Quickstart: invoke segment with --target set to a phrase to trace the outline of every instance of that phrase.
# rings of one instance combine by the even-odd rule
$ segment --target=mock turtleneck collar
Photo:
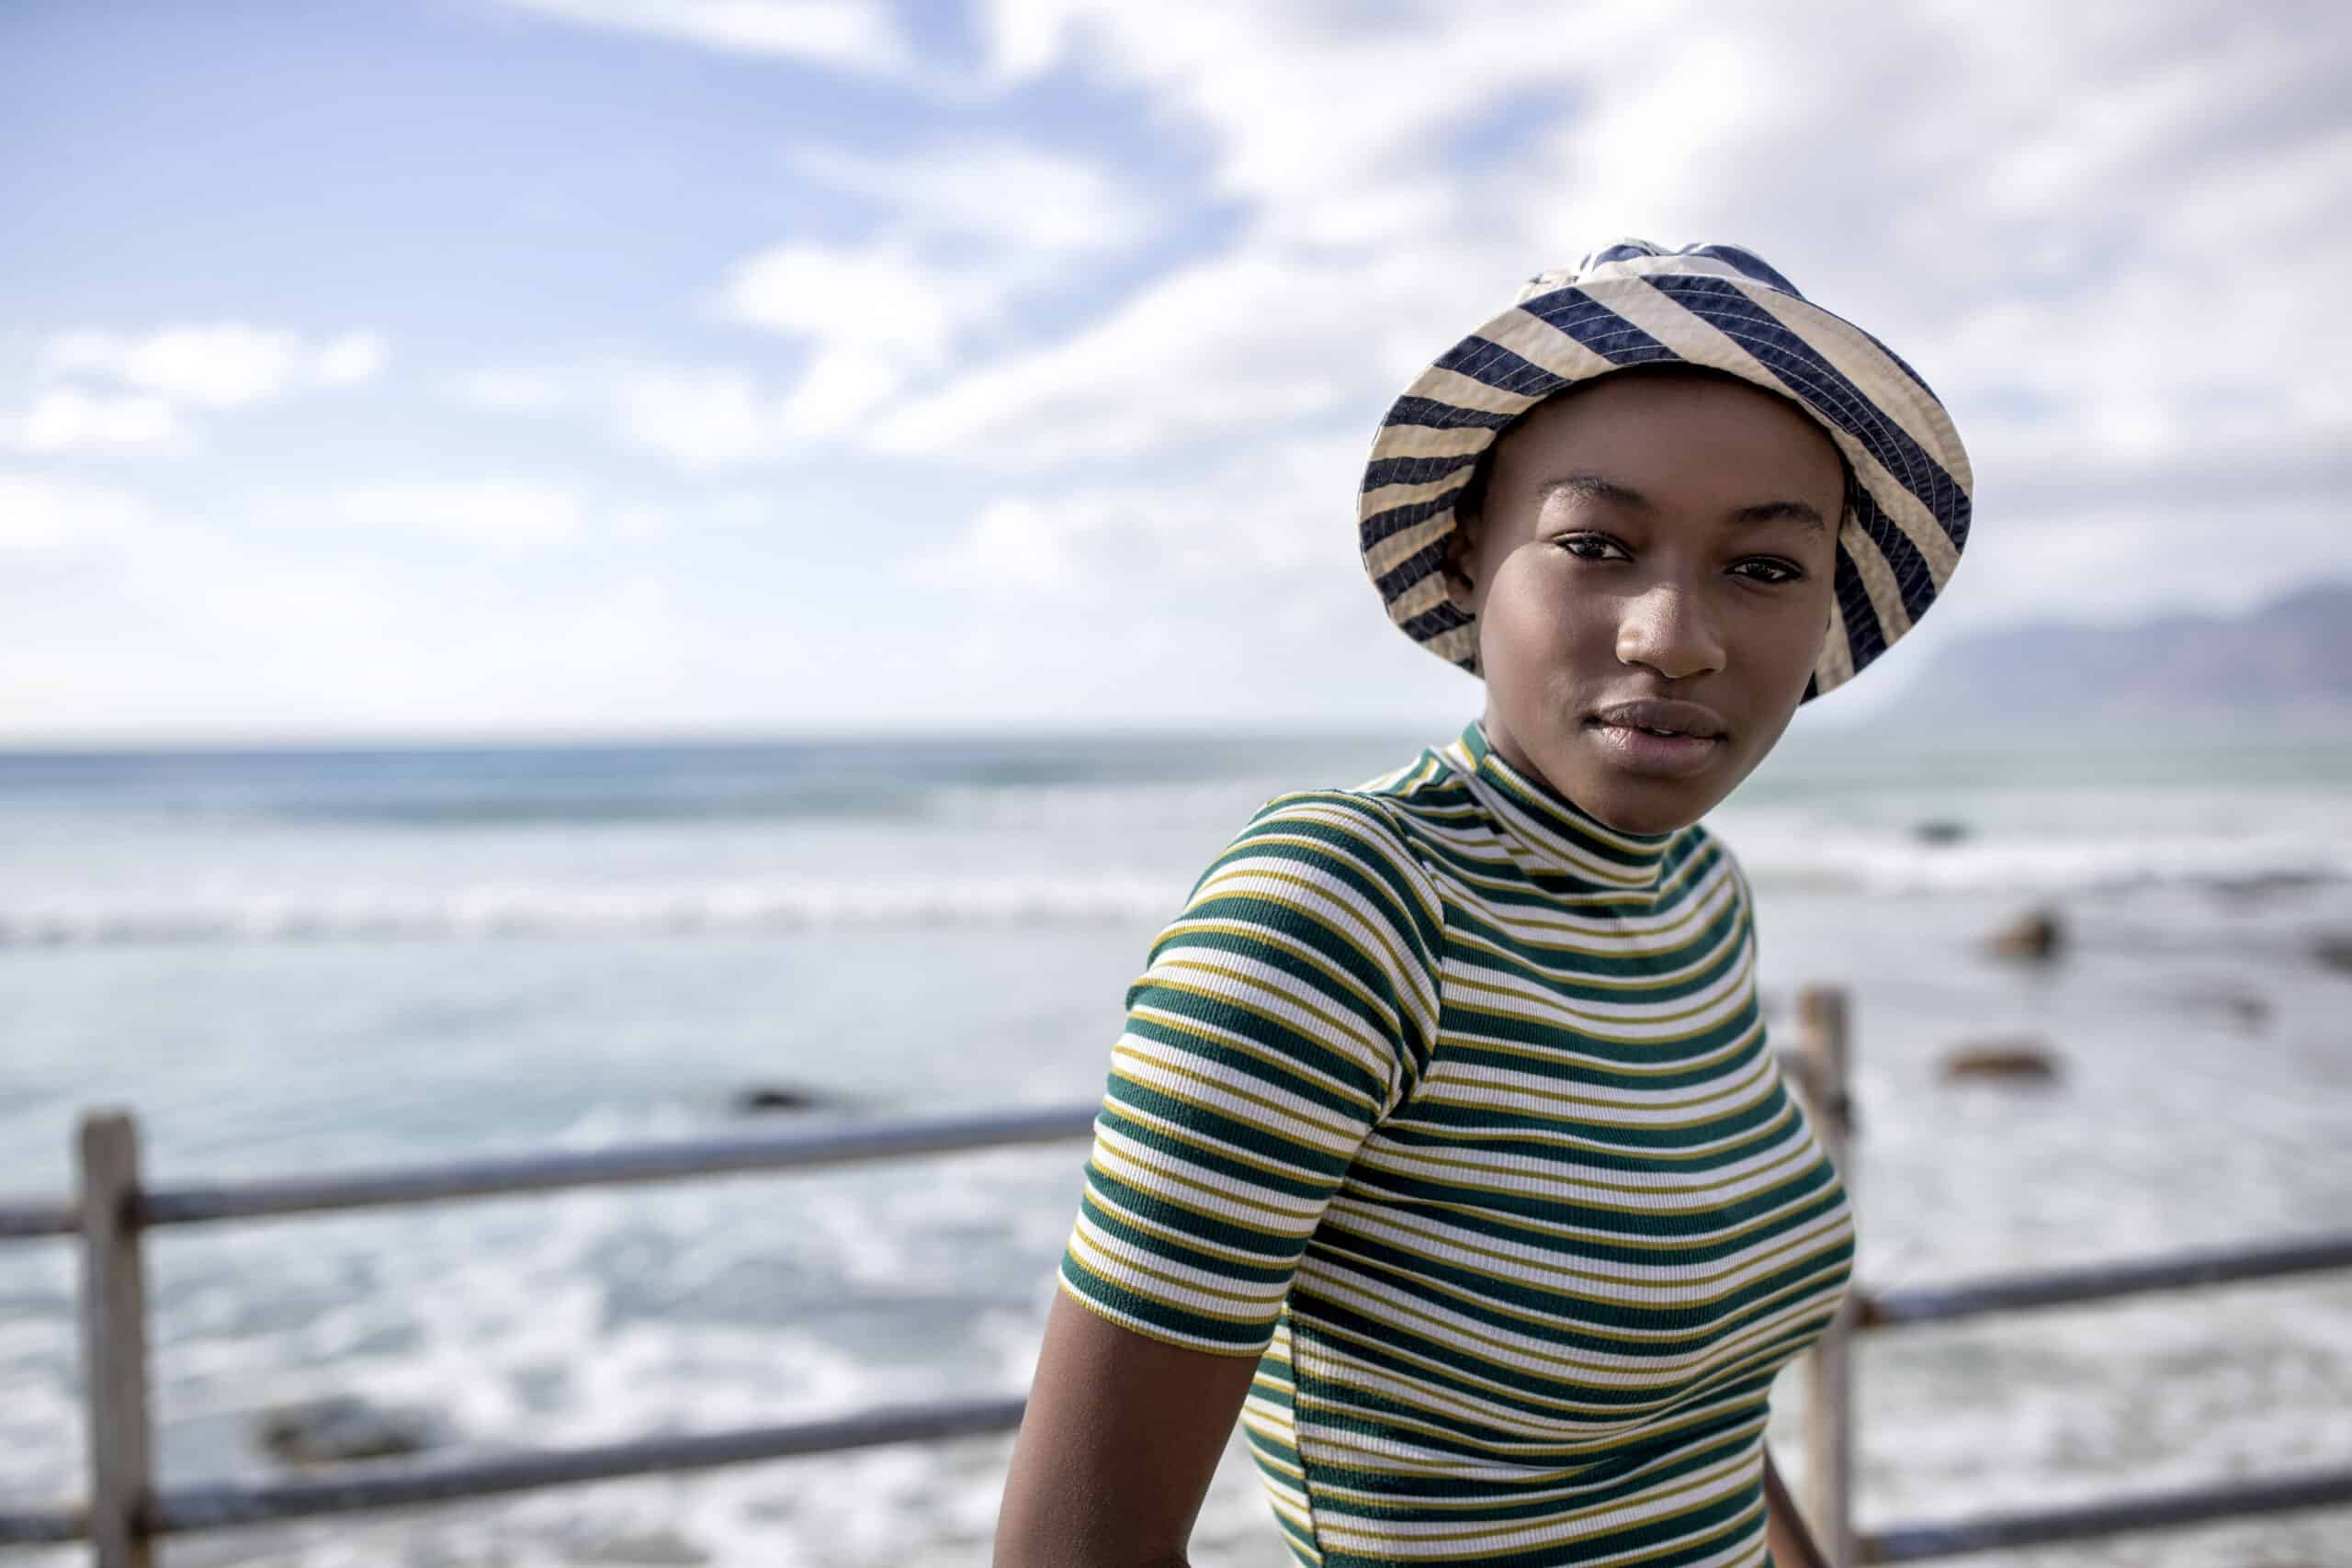
[[[1532,774],[1515,768],[1489,745],[1481,720],[1472,720],[1461,734],[1461,747],[1474,763],[1469,782],[1500,824],[1540,869],[1562,873],[1606,889],[1644,892],[1656,886],[1667,854],[1681,834],[1633,835],[1610,828]]]

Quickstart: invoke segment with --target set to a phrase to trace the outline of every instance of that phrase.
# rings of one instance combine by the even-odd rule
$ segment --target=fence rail
[[[2070,1507],[1986,1516],[1947,1523],[1914,1523],[1870,1533],[1860,1539],[1858,1562],[1868,1564],[1915,1562],[2015,1546],[2034,1545],[2160,1528],[2171,1528],[2330,1505],[2352,1504],[2352,1468],[2312,1476],[2210,1485]]]
[[[71,1202],[20,1201],[0,1205],[0,1242],[78,1235],[80,1227],[78,1211]]]
[[[136,1210],[145,1226],[187,1224],[538,1193],[593,1185],[631,1185],[739,1174],[769,1173],[1075,1138],[1090,1129],[1097,1107],[1085,1105],[853,1126],[782,1135],[650,1145],[358,1173],[325,1179],[301,1178],[164,1190],[141,1195]]]
[[[481,1497],[558,1485],[1004,1431],[1018,1427],[1023,1401],[1006,1397],[872,1410],[812,1421],[697,1434],[651,1436],[594,1447],[368,1464],[266,1483],[157,1488],[153,1478],[141,1236],[152,1228],[539,1193],[575,1188],[779,1172],[1080,1138],[1092,1127],[1091,1104],[821,1129],[782,1134],[526,1156],[430,1167],[149,1190],[140,1182],[136,1125],[122,1112],[93,1112],[80,1127],[81,1190],[74,1200],[0,1203],[0,1242],[78,1236],[82,1253],[81,1331],[88,1404],[91,1490],[85,1505],[0,1511],[0,1548],[90,1540],[98,1568],[149,1568],[157,1538],[233,1526]],[[1806,1515],[1837,1568],[1913,1561],[2127,1530],[2352,1503],[2352,1470],[2199,1487],[2055,1508],[1855,1531],[1851,1517],[1853,1340],[1855,1334],[2041,1307],[2352,1268],[2352,1234],[2239,1249],[1883,1292],[1852,1290],[1830,1330],[1807,1355]],[[1798,996],[1799,1050],[1789,1063],[1826,1145],[1852,1185],[1845,995],[1817,987]]]
[[[1985,1314],[2083,1303],[2169,1290],[2260,1280],[2352,1267],[2352,1235],[2260,1247],[2184,1254],[2168,1258],[2095,1266],[1945,1286],[1914,1287],[1865,1294],[1857,1326],[1884,1328],[1951,1321]]]

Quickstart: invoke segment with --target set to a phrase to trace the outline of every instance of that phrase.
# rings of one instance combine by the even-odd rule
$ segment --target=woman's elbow
[[[995,1536],[991,1568],[1190,1568],[1183,1547],[1141,1543],[1114,1518],[1096,1518],[1086,1507],[1057,1507],[1050,1511],[1016,1507],[1009,1497]]]

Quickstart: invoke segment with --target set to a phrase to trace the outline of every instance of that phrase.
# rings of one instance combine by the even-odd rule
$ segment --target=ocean
[[[76,1115],[102,1104],[137,1111],[150,1180],[174,1183],[746,1131],[736,1096],[762,1085],[814,1096],[799,1122],[1084,1101],[1098,1094],[1125,985],[1208,858],[1268,795],[1385,773],[1447,733],[1355,737],[966,738],[724,744],[0,755],[0,1196],[65,1192]],[[2160,735],[1960,739],[1806,730],[1804,725],[1710,822],[1754,879],[1768,1005],[1816,980],[1850,987],[1860,1140],[1851,1162],[1865,1287],[1912,1284],[2341,1232],[2352,1204],[2352,736]],[[265,1411],[333,1394],[427,1416],[449,1450],[594,1442],[1023,1388],[1076,1200],[1080,1144],[896,1165],[164,1232],[149,1247],[161,1471],[169,1484],[277,1473],[254,1435]],[[1863,1528],[2344,1464],[2352,1453],[2352,1277],[2340,1274],[1864,1336],[1858,1349],[1860,1516]],[[1009,1440],[989,1438],[175,1540],[171,1564],[984,1564]],[[0,1507],[60,1503],[84,1485],[70,1245],[0,1243]],[[2352,1508],[1978,1557],[1994,1564],[2310,1564],[2352,1559]],[[1237,1447],[1204,1508],[1194,1562],[1271,1568],[1285,1560]],[[1938,1065],[1956,1046],[2026,1040],[2054,1053],[2062,1076],[2044,1088],[1945,1082]],[[2039,966],[1992,957],[1987,935],[2033,908],[2058,915],[2065,945]],[[1800,1378],[1775,1392],[1774,1451],[1799,1471]],[[80,1550],[19,1551],[28,1564],[80,1562]]]

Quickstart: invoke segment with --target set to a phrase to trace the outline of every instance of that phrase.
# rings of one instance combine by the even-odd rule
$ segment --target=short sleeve
[[[1061,1287],[1100,1314],[1153,1337],[1212,1352],[1255,1356],[1268,1344],[1299,1258],[1371,1129],[1408,1094],[1435,1042],[1442,912],[1432,883],[1382,804],[1357,795],[1334,792],[1281,796],[1267,805],[1206,870],[1183,909],[1153,943],[1148,970],[1129,989],[1076,1222],[1060,1269]]]

